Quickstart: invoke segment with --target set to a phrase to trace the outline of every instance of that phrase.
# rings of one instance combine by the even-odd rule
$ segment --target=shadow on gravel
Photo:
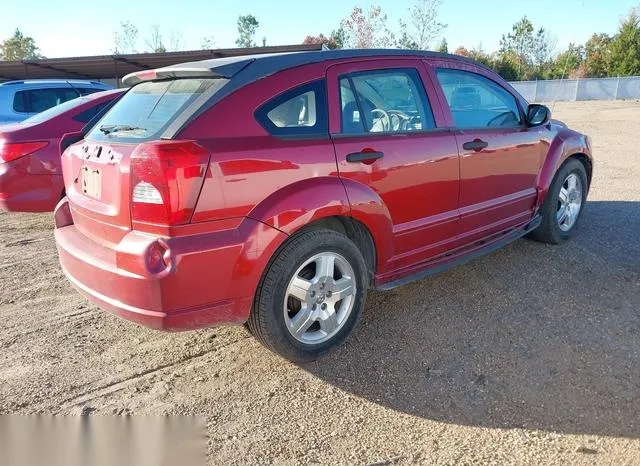
[[[370,293],[364,317],[349,342],[324,359],[303,368],[320,378],[347,392],[405,413],[442,422],[483,427],[519,427],[575,434],[592,434],[640,438],[640,202],[588,202],[575,240],[558,247],[523,240],[480,260],[387,293]]]

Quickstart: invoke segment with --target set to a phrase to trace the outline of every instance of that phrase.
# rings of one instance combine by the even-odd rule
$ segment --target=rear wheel
[[[247,324],[251,333],[270,349],[293,361],[308,361],[313,360],[343,342],[355,326],[363,310],[366,292],[366,265],[361,253],[352,241],[342,234],[326,229],[314,229],[295,235],[277,254],[271,262],[257,291],[252,311]]]
[[[560,244],[573,236],[586,200],[588,181],[586,171],[582,163],[575,159],[569,159],[558,171],[555,176],[540,212],[542,219],[541,225],[530,234],[533,239],[553,244]]]

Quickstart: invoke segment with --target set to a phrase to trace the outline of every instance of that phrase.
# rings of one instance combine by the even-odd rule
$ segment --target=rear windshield
[[[181,79],[165,81],[148,81],[135,86],[121,98],[89,132],[86,138],[94,140],[126,142],[141,142],[159,138],[171,123],[177,117],[199,97],[204,93],[213,94],[229,81],[225,79],[202,79]]]
[[[31,124],[35,124],[43,122],[62,114],[88,101],[87,98],[80,97],[68,101],[46,110],[26,119],[23,123]]]

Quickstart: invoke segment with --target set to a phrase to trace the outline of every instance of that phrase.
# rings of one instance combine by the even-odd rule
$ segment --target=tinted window
[[[135,86],[113,105],[88,134],[88,138],[96,140],[104,140],[112,138],[116,138],[123,141],[138,142],[159,138],[167,127],[191,104],[204,93],[214,93],[227,83],[227,79],[177,79],[165,81],[147,81]],[[113,131],[107,135],[99,128],[114,127],[132,127],[128,130]]]
[[[80,113],[73,118],[75,120],[83,123],[87,123],[94,117],[111,102],[107,101],[98,104]]]
[[[437,76],[446,97],[456,127],[465,128],[500,127],[513,127],[520,126],[521,122],[520,113],[515,97],[498,84],[491,80],[475,73],[449,69],[438,69]]]
[[[29,113],[28,97],[26,91],[15,92],[17,93],[14,96],[13,107],[14,111],[22,113]]]
[[[276,97],[257,110],[256,118],[269,133],[282,136],[299,136],[326,135],[328,131],[325,84],[324,80],[321,80],[295,88]]]
[[[86,102],[88,99],[80,98],[76,98],[56,106],[30,117],[25,120],[26,123],[39,123],[48,120],[64,113]]]
[[[78,97],[78,93],[72,88],[46,88],[44,89],[38,89],[19,91],[15,93],[13,107],[16,112],[33,113],[38,113]]]
[[[344,133],[374,132],[398,132],[417,131],[436,128],[433,114],[419,76],[416,70],[408,69],[364,72],[354,74],[340,78],[342,121],[342,129]]]

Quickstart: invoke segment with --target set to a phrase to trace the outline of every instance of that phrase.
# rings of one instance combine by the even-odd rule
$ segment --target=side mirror
[[[534,127],[544,125],[550,121],[551,117],[551,110],[547,107],[543,105],[537,104],[530,104],[527,111],[527,123],[529,127]]]

